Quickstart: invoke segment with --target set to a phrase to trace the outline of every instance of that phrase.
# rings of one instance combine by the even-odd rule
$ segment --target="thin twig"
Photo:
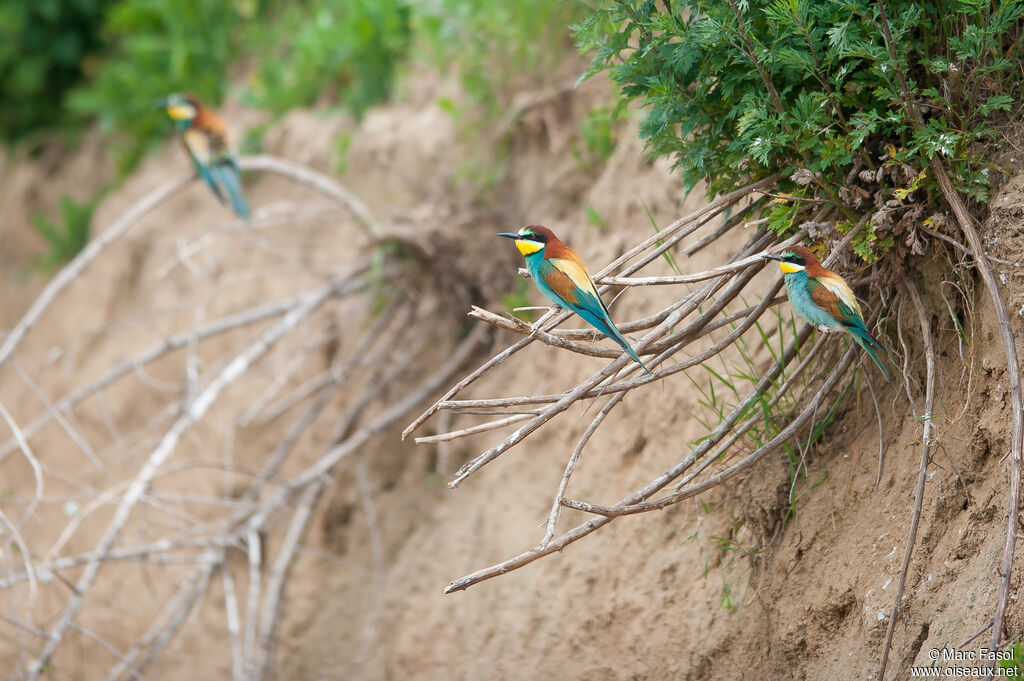
[[[924,344],[927,373],[925,403],[923,419],[922,451],[911,522],[902,565],[898,579],[886,634],[880,666],[879,679],[884,680],[895,624],[899,614],[902,596],[909,568],[921,516],[930,452],[933,441],[932,437],[936,374],[935,355],[930,322],[917,287],[909,277],[904,277],[903,284],[916,310]]]
[[[1010,466],[1008,503],[1006,517],[1006,536],[1000,572],[1001,578],[993,622],[992,648],[997,649],[1001,644],[1006,609],[1009,602],[1011,578],[1017,539],[1017,530],[1020,496],[1020,481],[1024,440],[1024,398],[1021,391],[1020,370],[1015,338],[1010,323],[1005,302],[1001,293],[998,281],[984,254],[982,242],[967,208],[953,186],[941,162],[934,156],[931,160],[931,168],[953,210],[967,239],[978,270],[990,295],[997,318],[1006,357],[1012,419],[1010,447]],[[995,663],[994,659],[988,661],[989,679]]]
[[[269,155],[244,156],[237,160],[241,170],[252,171],[271,172],[288,177],[297,182],[307,185],[332,198],[347,208],[364,228],[372,239],[378,239],[385,236],[383,228],[375,219],[366,205],[355,195],[332,178],[303,165]]]
[[[254,674],[258,668],[257,657],[260,653],[257,644],[259,604],[262,592],[263,545],[260,529],[268,513],[264,512],[250,518],[245,535],[246,553],[249,581],[247,594],[245,628],[243,640],[243,667],[247,678],[259,678]]]
[[[998,648],[1001,644],[1006,609],[1009,601],[1010,587],[1017,537],[1017,530],[1020,496],[1020,481],[1024,443],[1024,396],[1021,391],[1019,362],[1015,339],[1010,323],[1005,302],[995,275],[987,258],[973,218],[950,180],[946,169],[938,155],[929,156],[929,165],[965,236],[977,269],[989,293],[998,321],[1007,364],[1006,368],[1010,391],[1010,402],[1012,415],[1008,507],[1006,516],[1007,528],[1000,574],[1001,578],[993,621],[992,649]],[[897,55],[883,1],[876,0],[880,22],[888,51],[901,87],[901,102],[918,130],[924,127],[924,120],[913,99]],[[995,663],[995,657],[987,662],[987,678],[991,678]]]
[[[880,407],[871,377],[865,372],[864,378],[870,392],[877,422],[879,447],[878,458],[878,462],[874,487],[877,488],[880,483],[883,471],[886,449],[884,438],[883,421]]]
[[[567,464],[559,483],[549,515],[544,536],[541,540],[539,546],[545,548],[553,537],[561,507],[561,501],[564,496],[570,478],[586,444],[611,410],[625,397],[626,392],[620,392],[612,397],[608,402],[599,412],[585,431],[578,442]]]
[[[110,227],[91,238],[87,246],[53,278],[19,322],[9,333],[0,349],[0,366],[7,362],[25,335],[35,324],[61,291],[77,279],[83,270],[102,252],[112,243],[118,239],[144,216],[189,184],[194,176],[193,172],[164,183],[139,200]]]
[[[303,535],[312,513],[312,509],[319,497],[324,485],[323,481],[316,481],[307,488],[298,503],[267,581],[266,593],[259,619],[259,654],[249,678],[256,680],[267,677],[273,650],[273,641],[278,625],[280,605],[287,576],[295,557],[299,541]]]
[[[0,401],[0,414],[12,432],[22,453],[32,470],[35,483],[35,488],[32,500],[22,515],[23,520],[33,515],[34,511],[44,494],[44,485],[43,474],[38,460],[29,445],[23,433],[6,407]],[[27,562],[29,554],[25,554]]]
[[[96,548],[96,553],[104,555],[118,538],[133,509],[144,493],[152,477],[163,463],[174,451],[182,435],[201,419],[223,390],[233,383],[251,364],[327,299],[338,284],[334,282],[306,296],[302,304],[289,313],[238,356],[213,380],[207,388],[190,402],[185,412],[165,435],[140,472],[133,480]],[[86,593],[92,585],[102,563],[98,559],[88,562],[76,583],[75,592],[70,598],[29,674],[30,681],[34,681],[46,666],[73,620]]]
[[[529,435],[597,387],[602,382],[616,375],[618,371],[632,361],[623,353],[595,374],[564,394],[527,423],[502,441],[463,465],[456,473],[448,486],[454,488],[467,477],[521,442]],[[725,284],[729,277],[722,275],[718,279],[709,281],[703,289],[680,301],[662,323],[649,332],[634,345],[638,353],[642,353],[647,346],[670,331],[684,318],[704,303],[713,291]],[[727,291],[718,302],[706,309],[693,325],[698,328],[710,321],[731,297],[736,296],[757,270],[749,268],[731,281]],[[638,384],[655,380],[661,375],[678,372],[700,360],[692,359],[662,371],[657,370],[641,379],[636,379]],[[667,350],[648,362],[649,368],[655,368],[673,351]],[[764,240],[772,238],[767,234],[753,237],[747,246],[755,249]],[[679,343],[685,342],[687,337],[681,333]],[[599,389],[596,394],[603,394],[606,389]],[[737,336],[731,333],[729,343]]]
[[[155,659],[157,653],[175,634],[206,590],[216,564],[210,560],[194,570],[180,585],[174,596],[169,601],[142,638],[125,654],[107,675],[106,681],[117,681],[127,670],[133,677],[138,674]],[[148,646],[149,652],[137,666],[131,667]]]
[[[281,301],[253,308],[240,313],[229,315],[197,329],[174,335],[131,358],[114,366],[97,379],[62,398],[54,404],[54,411],[63,412],[114,383],[118,379],[171,352],[186,346],[193,339],[202,340],[285,314],[302,303],[302,295]],[[365,272],[372,265],[368,259],[349,270],[352,279],[339,287],[332,295],[343,296],[357,292],[365,287],[366,281],[356,276]],[[47,411],[31,421],[23,430],[27,438],[32,437],[54,417],[53,412]],[[16,441],[12,440],[0,447],[0,462],[18,446]]]
[[[660,510],[713,488],[738,475],[752,466],[763,457],[779,448],[807,422],[811,420],[819,401],[834,388],[852,362],[855,350],[851,347],[804,410],[773,438],[739,462],[719,472],[702,482],[650,502],[622,503],[609,507],[566,499],[562,501],[563,505],[578,510],[610,517],[616,517]]]
[[[567,546],[599,529],[613,520],[613,516],[601,516],[592,519],[576,527],[551,541],[544,547],[538,546],[505,561],[480,570],[453,581],[445,590],[446,594],[465,589],[477,583],[502,575],[531,563],[549,554],[560,551]],[[661,474],[640,490],[621,500],[617,506],[627,506],[641,502],[673,481],[692,464],[695,458],[692,453]],[[782,362],[774,365],[767,371],[758,386],[762,392],[781,372],[784,365],[796,352],[796,341],[785,354]],[[739,405],[729,417],[732,423],[738,420],[745,407]],[[800,332],[801,341],[806,340],[813,329],[806,325]],[[702,442],[698,447],[698,451],[708,452],[712,445]],[[719,430],[724,434],[731,425],[726,426],[724,421]],[[848,353],[846,361],[852,361],[852,353]]]
[[[445,442],[467,436],[496,429],[530,418],[531,414],[517,414],[458,430],[430,436],[418,437],[413,440],[416,444],[438,443]],[[451,414],[447,410],[444,414]]]
[[[776,183],[782,174],[778,174],[743,187],[717,199],[691,214],[677,220],[667,227],[651,236],[596,273],[597,278],[606,276],[637,256],[660,243],[663,244],[633,266],[626,269],[626,274],[631,274],[673,246],[677,240],[689,233],[686,227],[691,226],[695,229],[704,219],[719,213],[727,207],[741,200],[757,189]],[[450,389],[440,400],[419,416],[403,430],[402,439],[406,438],[439,410],[439,402],[449,400],[474,382],[491,368],[505,360],[532,342],[533,337],[527,337],[493,357]],[[570,317],[570,312],[562,312],[553,321],[554,326],[561,323]],[[550,313],[535,324],[538,328],[551,317]]]

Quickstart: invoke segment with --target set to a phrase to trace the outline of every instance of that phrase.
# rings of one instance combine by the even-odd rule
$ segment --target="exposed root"
[[[420,262],[377,245],[401,243],[405,253],[422,251],[424,235],[411,235],[376,220],[361,201],[329,177],[281,159],[263,156],[240,159],[243,169],[281,174],[327,196],[343,209],[342,227],[358,232],[353,240],[372,253],[336,259],[314,238],[294,238],[323,215],[290,207],[258,209],[249,222],[211,230],[190,241],[183,237],[161,256],[162,266],[145,271],[140,286],[175,287],[209,297],[166,313],[167,322],[152,326],[160,341],[101,365],[95,376],[50,399],[36,376],[54,365],[26,342],[38,322],[66,295],[88,266],[98,265],[116,241],[191,183],[187,175],[160,186],[134,204],[55,277],[0,346],[0,368],[40,404],[0,404],[0,416],[11,436],[0,443],[0,465],[28,462],[32,494],[4,500],[21,506],[21,518],[0,511],[5,563],[0,586],[12,607],[1,619],[4,637],[19,649],[18,668],[9,672],[34,680],[61,666],[68,639],[77,635],[101,656],[110,655],[109,680],[144,678],[205,601],[211,584],[223,584],[223,610],[233,679],[256,679],[268,675],[288,577],[316,502],[337,465],[356,454],[373,437],[393,427],[448,384],[489,335],[482,324],[455,346],[431,374],[418,377],[408,369],[436,364],[429,338],[408,332],[411,327],[427,328],[435,312],[423,305]],[[118,577],[98,578],[127,564],[161,572],[169,579],[148,583],[159,605],[122,649],[89,629],[95,603],[102,603]],[[76,338],[57,338],[58,356],[157,319],[162,310],[141,319],[114,318]],[[263,428],[273,440],[260,466],[232,461],[235,432]],[[237,282],[277,276],[291,296],[269,304],[255,296],[239,303],[228,294]],[[244,259],[242,269],[199,266],[203,259],[229,260],[237,246],[231,240],[284,264],[280,273]],[[282,249],[265,236],[278,214],[290,216],[289,229],[297,246]],[[361,468],[360,487],[369,523],[376,525],[369,472]],[[36,444],[45,437],[61,437],[61,446]],[[203,319],[215,298],[219,319]],[[126,403],[124,392],[133,377],[138,381]],[[308,267],[319,258],[331,267]],[[44,628],[32,623],[46,613]],[[307,455],[319,443],[319,455]]]
[[[923,418],[922,449],[919,473],[915,490],[915,499],[905,552],[894,595],[894,599],[887,628],[880,666],[879,679],[884,679],[895,626],[899,614],[901,602],[921,516],[928,466],[933,439],[932,432],[934,427],[933,416],[935,396],[936,372],[935,352],[932,336],[931,326],[916,285],[908,278],[904,278],[904,286],[917,314],[924,344],[927,373],[925,402]]]

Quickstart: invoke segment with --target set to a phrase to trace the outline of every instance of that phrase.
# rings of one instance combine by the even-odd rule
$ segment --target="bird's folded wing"
[[[195,160],[200,164],[207,165],[211,163],[212,157],[212,151],[210,141],[210,137],[202,131],[194,128],[190,128],[184,132],[183,137],[185,144]]]
[[[858,302],[852,291],[844,281],[838,278],[824,277],[818,277],[808,281],[808,287],[813,301],[841,322],[852,321],[853,318],[862,319],[862,313]]]
[[[581,260],[577,258],[551,258],[547,261],[553,266],[546,277],[548,285],[561,296],[572,302],[584,302],[580,298],[581,294],[591,298],[603,309],[604,307],[594,284]]]
[[[215,156],[230,152],[232,148],[228,126],[220,116],[212,110],[204,107],[199,110],[193,125],[195,129],[205,132],[209,140],[211,151]]]

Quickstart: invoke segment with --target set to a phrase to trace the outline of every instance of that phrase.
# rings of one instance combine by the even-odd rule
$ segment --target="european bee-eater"
[[[823,267],[814,253],[805,247],[795,246],[780,254],[763,254],[764,258],[778,261],[783,274],[789,301],[800,317],[824,332],[835,330],[846,331],[877,365],[888,381],[891,376],[875,350],[885,351],[867,329],[859,303],[847,283],[837,274]]]
[[[222,118],[191,94],[173,94],[159,104],[174,122],[176,129],[180,135],[199,175],[223,203],[226,194],[236,214],[243,218],[248,218],[250,210],[242,191],[239,170],[228,137],[228,129]]]
[[[548,228],[538,225],[532,225],[521,228],[518,233],[500,233],[499,236],[514,240],[518,249],[525,257],[527,267],[533,280],[541,292],[550,300],[561,308],[573,311],[616,343],[649,374],[651,373],[642,362],[634,349],[613,323],[588,271],[579,255],[556,237]]]

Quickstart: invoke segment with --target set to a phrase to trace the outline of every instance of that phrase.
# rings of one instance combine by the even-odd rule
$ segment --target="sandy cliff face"
[[[910,341],[907,385],[885,385],[879,394],[885,461],[877,488],[879,434],[870,396],[860,381],[821,445],[810,450],[806,478],[791,489],[789,462],[780,454],[760,463],[754,474],[662,512],[624,518],[555,555],[452,596],[441,593],[450,580],[528,549],[539,540],[565,461],[589,420],[581,409],[507,454],[452,491],[444,484],[455,466],[501,439],[500,430],[441,446],[399,441],[402,422],[385,429],[336,467],[313,513],[285,586],[272,659],[275,679],[702,679],[711,674],[738,679],[874,678],[908,528],[919,459],[922,360]],[[604,93],[587,88],[544,100],[523,112],[495,191],[482,195],[464,178],[465,159],[476,153],[430,97],[373,111],[355,129],[343,181],[385,222],[426,242],[438,271],[418,279],[408,330],[393,353],[379,354],[381,376],[398,366],[392,381],[365,409],[370,416],[402,398],[440,365],[464,337],[463,314],[471,302],[500,308],[500,297],[515,288],[516,253],[492,234],[537,221],[548,225],[597,269],[652,233],[646,209],[661,226],[701,205],[697,194],[687,198],[666,163],[647,163],[631,129],[622,130],[614,155],[597,171],[573,155],[578,118]],[[285,178],[260,176],[246,182],[253,204],[266,210],[258,225],[240,225],[197,183],[144,219],[61,295],[16,355],[31,384],[6,367],[0,397],[22,425],[46,409],[39,396],[55,401],[173,333],[321,285],[371,252],[345,210]],[[1004,529],[1008,408],[1002,355],[990,305],[979,292],[967,346],[942,345],[939,442],[928,479],[918,542],[894,639],[893,668],[926,663],[929,649],[957,646],[987,624],[994,604]],[[262,466],[309,402],[281,402],[331,368],[334,356],[352,350],[376,317],[372,295],[338,301],[266,356],[260,369],[227,390],[202,422],[183,438],[167,465],[217,461],[222,469],[180,470],[156,482],[116,546],[129,547],[168,536],[182,542],[233,510],[250,481],[243,469]],[[89,502],[105,490],[115,500],[180,411],[174,411],[254,338],[241,328],[157,361],[104,389],[31,439],[48,487],[24,527],[37,561],[45,562],[71,519],[82,519],[55,555],[83,555],[95,546],[111,517],[112,504]],[[611,504],[683,456],[706,429],[696,419],[699,395],[682,375],[628,397],[589,445],[568,489],[571,497]],[[118,660],[96,638],[125,655],[192,574],[196,560],[105,563],[82,606],[80,623],[92,636],[72,630],[54,658],[53,678],[102,678]],[[245,615],[249,565],[244,545],[233,545],[225,555],[231,583],[215,573],[147,678],[222,679],[232,673],[231,646],[245,641],[226,615],[234,607]],[[42,285],[9,275],[36,248],[20,215],[27,205],[50,205],[98,160],[87,151],[53,179],[41,160],[6,169],[10,209],[0,231],[5,261],[3,324],[11,327]],[[601,361],[540,346],[527,349],[469,390],[467,398],[561,392],[598,369]],[[266,133],[266,151],[331,173],[330,138],[354,124],[296,111]],[[339,422],[373,384],[373,375],[355,374],[303,436],[280,474],[294,476],[329,446]],[[178,147],[169,145],[102,203],[94,225],[109,225],[144,194],[189,167]],[[997,258],[1019,259],[1024,176],[1018,174],[997,194],[986,230]],[[5,514],[16,515],[29,505],[35,478],[30,466],[15,453],[5,458]],[[67,585],[47,576],[33,604],[35,627],[50,628],[67,599]],[[663,288],[628,293],[612,308],[617,319],[631,319],[659,310],[674,294]],[[679,266],[685,272],[723,262],[749,235],[738,229]],[[935,280],[927,302],[934,327],[950,326],[936,264],[925,255],[919,269]],[[39,650],[39,639],[12,628],[0,655],[16,667]],[[291,516],[283,512],[264,534],[264,580]],[[1004,267],[1008,299],[1019,334],[1024,278]],[[1021,632],[1022,617],[1011,605],[1008,632]],[[560,529],[582,521],[583,515],[565,510]],[[603,229],[586,223],[587,207],[603,217]],[[512,342],[512,336],[497,335],[492,351]],[[472,417],[457,417],[447,428],[471,425]],[[644,273],[668,274],[661,260]],[[82,567],[60,572],[72,584]]]

